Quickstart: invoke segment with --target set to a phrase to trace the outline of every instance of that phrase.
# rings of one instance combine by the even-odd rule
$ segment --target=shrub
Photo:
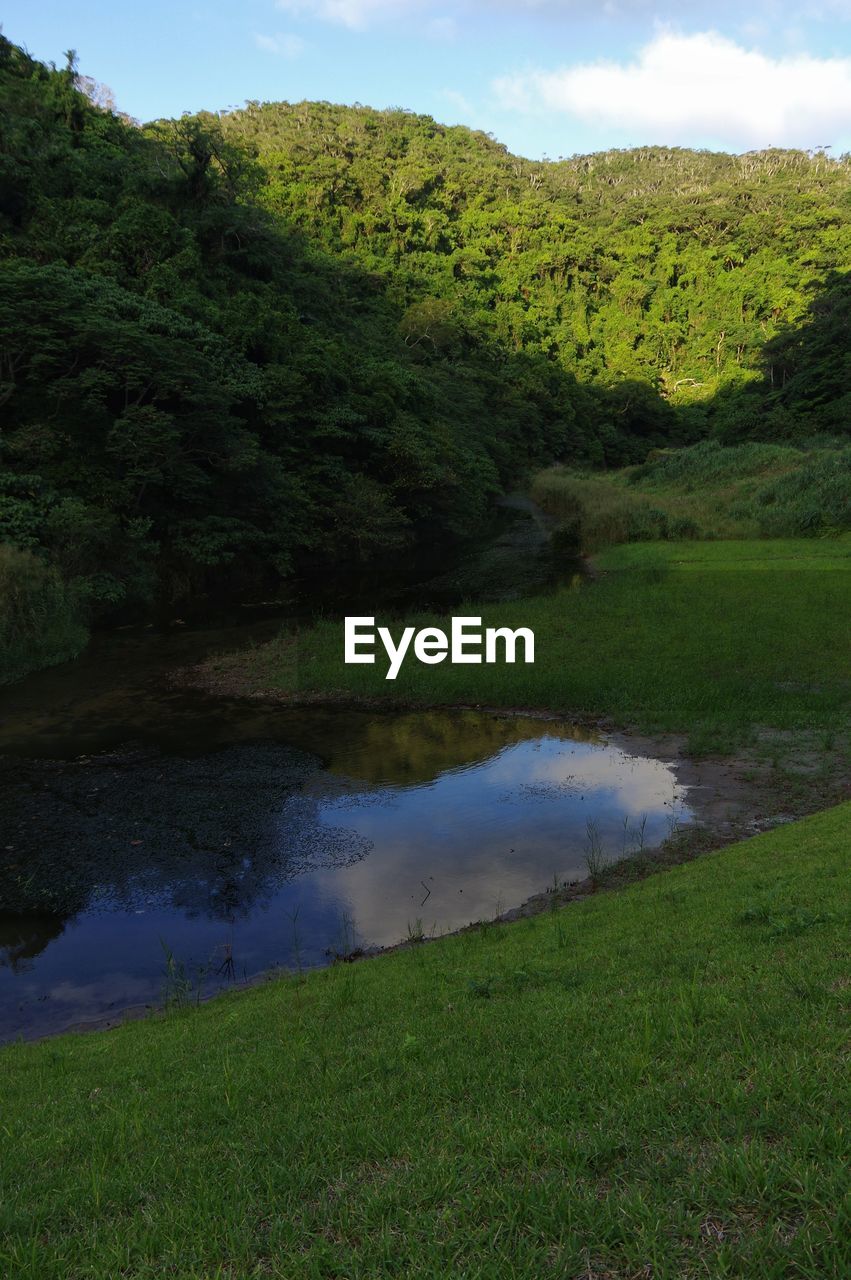
[[[534,477],[532,496],[576,538],[583,552],[590,553],[618,543],[727,537],[733,538],[819,536],[851,529],[851,448],[831,439],[821,439],[805,448],[757,442],[725,446],[712,439],[687,448],[652,451],[643,464],[611,472],[579,472],[556,466]]]
[[[56,664],[76,656],[86,644],[88,634],[83,615],[83,607],[77,591],[63,582],[57,571],[32,552],[20,550],[7,544],[0,544],[0,684],[12,681],[35,669]]]

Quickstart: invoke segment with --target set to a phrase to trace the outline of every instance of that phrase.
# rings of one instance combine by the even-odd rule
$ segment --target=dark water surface
[[[231,632],[153,634],[142,631],[98,639],[80,662],[31,677],[0,696],[0,1039],[44,1034],[189,992],[207,992],[272,968],[322,964],[330,953],[394,943],[414,932],[439,933],[494,916],[559,881],[584,877],[589,821],[612,858],[634,843],[643,819],[645,844],[655,844],[690,814],[668,764],[627,754],[596,735],[565,723],[461,711],[397,713],[237,702],[169,687],[163,676],[177,665],[274,633],[277,623]]]

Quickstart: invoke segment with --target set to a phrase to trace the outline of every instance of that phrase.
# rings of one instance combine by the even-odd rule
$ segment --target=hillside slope
[[[584,382],[621,390],[608,425],[660,411],[648,388],[681,408],[680,433],[708,423],[729,436],[746,436],[756,428],[778,434],[814,432],[814,407],[822,408],[821,428],[847,430],[847,401],[841,413],[830,413],[825,402],[845,396],[847,381],[826,357],[828,347],[845,369],[849,314],[847,268],[851,246],[851,159],[775,149],[741,156],[650,147],[538,163],[512,156],[491,137],[410,113],[316,103],[252,103],[221,118],[226,137],[256,146],[266,174],[263,202],[336,252],[345,252],[393,282],[402,299],[448,299],[459,322],[495,336],[508,350],[541,352]],[[763,380],[768,421],[757,423],[758,403],[730,395]],[[641,460],[617,455],[606,431],[599,443],[607,461]],[[810,387],[808,372],[814,363],[820,371]],[[805,405],[809,421],[795,421]]]
[[[34,662],[59,661],[80,645],[87,621],[173,615],[180,602],[209,595],[268,597],[284,580],[410,560],[424,547],[435,555],[484,528],[495,494],[539,465],[558,461],[588,467],[642,464],[650,450],[715,438],[801,441],[848,434],[850,161],[777,150],[743,157],[651,148],[535,165],[512,156],[492,138],[411,114],[318,104],[249,104],[241,111],[139,125],[99,105],[73,68],[48,68],[0,36],[0,352],[4,425],[0,446],[0,519],[4,590],[0,610],[0,682]]]

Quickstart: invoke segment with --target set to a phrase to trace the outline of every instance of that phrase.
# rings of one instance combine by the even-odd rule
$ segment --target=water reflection
[[[269,707],[243,708],[230,727],[237,744],[199,753],[197,716],[178,756],[140,747],[63,760],[6,757],[0,764],[0,1038],[43,1033],[163,998],[166,950],[193,989],[209,990],[279,965],[289,968],[326,962],[328,952],[397,942],[411,930],[440,933],[515,906],[554,881],[583,877],[589,821],[612,858],[639,838],[651,846],[689,816],[670,767],[658,761],[629,755],[576,726],[467,712],[428,712],[394,715],[328,710],[289,712]],[[243,741],[262,724],[275,741]]]
[[[578,742],[554,730],[508,747],[481,763],[444,772],[427,785],[386,788],[327,801],[319,807],[323,824],[348,827],[373,845],[370,857],[330,875],[313,875],[308,892],[337,893],[363,941],[383,945],[395,942],[413,925],[437,933],[493,916],[554,882],[584,877],[590,821],[610,858],[617,858],[643,840],[648,847],[666,838],[675,822],[688,820],[683,798],[669,767],[660,761],[632,756],[600,742]]]
[[[6,966],[18,975],[32,967],[32,961],[44,951],[47,946],[63,932],[67,920],[62,915],[47,913],[11,913],[3,910],[0,914],[0,967]]]

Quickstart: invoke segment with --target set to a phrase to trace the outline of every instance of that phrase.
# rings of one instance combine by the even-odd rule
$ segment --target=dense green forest
[[[647,148],[536,164],[514,157],[489,136],[407,113],[316,104],[248,104],[243,110],[140,125],[122,116],[74,67],[48,68],[0,36],[0,584],[7,606],[0,613],[6,678],[30,664],[34,629],[57,656],[79,646],[84,620],[131,615],[214,589],[250,594],[278,580],[448,544],[478,530],[496,493],[538,465],[555,461],[595,468],[642,463],[651,449],[715,439],[802,442],[848,429],[850,162],[781,150],[743,156]]]
[[[849,292],[841,267],[851,265],[851,158],[777,150],[738,156],[654,147],[535,163],[512,156],[492,137],[411,114],[311,103],[250,105],[219,118],[226,137],[255,147],[267,174],[262,203],[336,254],[349,256],[383,277],[407,311],[404,324],[418,338],[443,319],[438,345],[450,346],[450,334],[485,336],[513,354],[542,355],[598,393],[611,410],[595,419],[590,449],[594,460],[611,465],[636,460],[636,438],[662,431],[674,442],[713,431],[723,439],[847,430],[847,396]],[[814,359],[821,365],[815,387],[808,380]]]

